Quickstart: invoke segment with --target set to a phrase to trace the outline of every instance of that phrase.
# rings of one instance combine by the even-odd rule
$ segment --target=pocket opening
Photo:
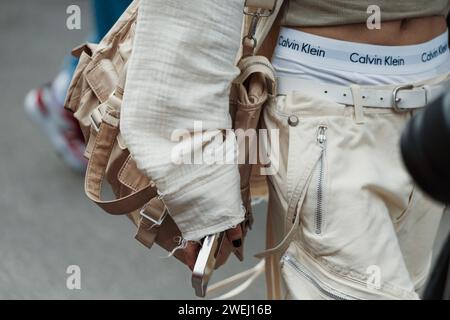
[[[288,254],[285,254],[282,259],[283,266],[289,266],[294,273],[306,281],[322,294],[331,299],[336,300],[361,300],[355,297],[345,294],[332,288],[319,279],[310,272],[303,266],[294,258]]]

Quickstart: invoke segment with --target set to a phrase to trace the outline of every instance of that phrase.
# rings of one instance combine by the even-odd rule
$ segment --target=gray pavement
[[[68,50],[82,42],[89,33],[89,4],[87,0],[20,0],[12,1],[0,0],[0,7],[0,135],[0,299],[194,299],[187,269],[174,260],[162,258],[166,253],[156,248],[149,251],[133,239],[133,228],[126,218],[108,216],[88,201],[83,194],[83,179],[69,170],[52,150],[51,146],[35,125],[28,120],[23,109],[23,99],[28,90],[49,80],[56,74],[64,56]],[[255,228],[248,238],[246,250],[248,259],[243,264],[234,259],[214,275],[215,281],[252,266],[258,261],[250,256],[264,247],[264,205],[257,209]],[[70,31],[66,29],[66,7],[74,2],[82,7],[82,31]],[[66,288],[66,268],[70,265],[80,265],[82,289],[71,291]],[[264,299],[264,287],[262,278],[239,298],[246,299]],[[449,222],[447,217],[436,243],[441,243]]]

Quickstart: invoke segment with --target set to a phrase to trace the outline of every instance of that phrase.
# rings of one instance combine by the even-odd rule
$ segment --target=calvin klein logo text
[[[442,44],[444,45],[440,45],[438,48],[428,51],[429,52],[424,52],[421,56],[421,61],[423,62],[427,62],[432,60],[447,52],[448,46],[448,44]]]
[[[294,50],[299,52],[308,54],[314,56],[323,57],[323,59],[326,55],[326,54],[325,50],[324,50],[319,47],[315,47],[308,43],[304,42],[300,43],[294,40],[292,40],[288,38],[286,38],[281,35],[279,38],[278,44],[283,47]]]
[[[371,56],[367,54],[363,55],[361,55],[355,52],[350,55],[350,61],[354,63],[364,64],[369,65],[374,65],[395,66],[401,66],[405,65],[405,61],[403,58],[390,56],[380,57],[376,56]]]

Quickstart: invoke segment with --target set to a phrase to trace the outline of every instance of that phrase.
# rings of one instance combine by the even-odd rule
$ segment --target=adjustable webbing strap
[[[273,68],[271,68],[270,62],[264,57],[255,56],[250,58],[244,58],[247,56],[252,56],[257,52],[264,41],[272,26],[275,21],[283,3],[283,0],[246,0],[244,10],[244,21],[242,31],[242,43],[240,51],[237,56],[236,63],[241,71],[240,75],[234,80],[234,84],[241,84],[247,80],[250,76],[257,73],[261,74],[265,78],[268,92],[272,95],[276,95],[276,81]],[[212,294],[225,288],[237,282],[245,280],[241,285],[227,293],[219,297],[219,299],[227,299],[235,296],[246,289],[264,270],[267,265],[266,261],[262,261],[254,267],[248,270],[219,282],[213,285],[208,288],[208,294]]]
[[[249,30],[247,34],[243,34],[243,55],[253,55],[259,50],[273,25],[283,4],[283,0],[247,0],[246,3],[247,8],[244,8],[245,17],[244,18],[244,28]],[[265,266],[267,297],[269,299],[279,299],[281,295],[279,281],[280,283],[279,267],[274,255],[269,255],[264,262]],[[276,80],[271,78],[274,74],[273,69],[267,71],[267,66],[259,61],[255,61],[253,65],[245,69],[237,80],[248,78],[249,74],[256,72],[263,72],[267,80],[268,85],[272,84],[272,87],[267,89],[273,94],[276,94]],[[270,213],[268,213],[266,236],[266,248],[272,248],[274,244],[273,241],[272,227],[270,221]],[[270,14],[263,14],[269,10]],[[254,12],[253,15],[248,12]]]
[[[125,65],[118,79],[117,85],[114,91],[106,101],[90,115],[92,126],[97,133],[95,137],[90,137],[94,141],[89,143],[90,155],[85,178],[85,192],[89,199],[95,203],[108,213],[115,215],[120,215],[127,214],[141,208],[157,195],[157,191],[153,182],[150,182],[142,188],[124,197],[109,201],[105,201],[101,199],[101,194],[103,182],[105,178],[106,170],[114,147],[119,140],[119,135],[120,131],[119,124],[119,119],[120,115],[119,110],[123,95],[126,78],[126,65]]]
[[[103,182],[105,178],[106,170],[113,148],[116,143],[119,130],[119,120],[117,112],[108,111],[103,117],[100,127],[93,146],[86,173],[85,182],[85,192],[89,199],[95,203],[108,213],[115,215],[120,215],[127,214],[144,206],[149,200],[157,195],[155,185],[151,182],[139,190],[127,196],[115,200],[105,201],[101,199],[101,194]]]
[[[281,294],[280,278],[279,267],[277,264],[276,258],[273,254],[263,259],[265,264],[266,290],[267,299],[272,300],[280,298]],[[275,245],[273,232],[272,217],[272,213],[269,209],[267,213],[266,226],[266,248],[273,248]]]

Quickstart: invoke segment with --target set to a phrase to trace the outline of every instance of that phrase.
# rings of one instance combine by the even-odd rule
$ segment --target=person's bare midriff
[[[396,21],[383,22],[380,29],[375,29],[371,30],[367,28],[366,24],[355,24],[326,27],[296,27],[295,29],[305,32],[317,35],[340,40],[379,45],[397,46],[402,45],[410,45],[422,43],[432,39],[441,34],[445,31],[447,27],[445,18],[442,16],[430,16],[421,18],[407,19]]]
[[[391,46],[412,45],[422,43],[428,41],[445,32],[447,26],[445,16],[429,16],[418,18],[406,19],[395,21],[381,22],[381,29],[368,29],[366,23],[332,26],[310,27],[290,27],[308,33],[329,38],[352,42]],[[274,28],[261,49],[262,54],[270,57],[276,44],[279,28]]]

